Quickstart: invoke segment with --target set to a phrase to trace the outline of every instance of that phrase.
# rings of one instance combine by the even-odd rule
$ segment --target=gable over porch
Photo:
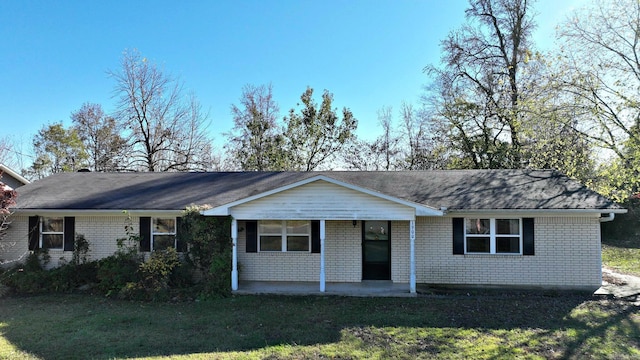
[[[251,246],[251,252],[280,256],[280,259],[272,258],[266,261],[286,261],[300,254],[312,258],[318,258],[318,279],[320,292],[326,292],[326,241],[339,241],[336,236],[330,236],[327,240],[327,222],[338,224],[351,223],[354,229],[364,221],[375,221],[380,222],[401,221],[408,224],[409,242],[409,291],[414,294],[416,290],[415,261],[415,216],[443,216],[442,211],[416,203],[400,199],[330,178],[322,174],[298,182],[204,211],[204,216],[232,216],[231,236],[233,241],[232,272],[232,290],[238,291],[238,233],[244,231],[245,251],[249,251],[246,241],[252,236],[257,243]],[[288,241],[303,241],[308,236],[309,246],[302,245],[302,251],[293,254],[287,251]],[[350,253],[347,261],[360,264],[360,256]],[[278,249],[278,231],[282,234],[282,243]],[[282,225],[280,230],[267,230],[278,226],[279,221]],[[294,235],[287,235],[287,231],[299,231]],[[239,228],[239,221],[245,226]],[[268,242],[273,245],[264,246]],[[355,241],[360,241],[357,235]],[[312,255],[317,251],[318,256]]]

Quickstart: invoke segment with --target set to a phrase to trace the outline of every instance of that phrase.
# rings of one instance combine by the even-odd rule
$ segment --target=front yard
[[[638,307],[626,301],[599,299],[577,294],[465,294],[411,298],[353,298],[331,297],[238,296],[209,302],[172,303],[146,303],[119,301],[84,295],[57,295],[4,298],[0,300],[0,359],[67,359],[156,358],[165,357],[190,359],[209,358],[457,358],[495,359],[508,358],[609,358],[628,359],[640,357],[640,312]]]

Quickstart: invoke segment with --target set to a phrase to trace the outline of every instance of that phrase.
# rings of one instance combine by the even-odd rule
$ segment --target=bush
[[[198,297],[202,299],[224,297],[230,295],[230,276],[232,264],[231,260],[232,244],[230,235],[231,217],[205,217],[200,214],[200,208],[189,208],[182,218],[180,231],[181,235],[181,240],[186,242],[187,246],[185,261],[197,271],[202,278],[199,285],[200,289]]]
[[[175,249],[153,252],[147,262],[138,251],[139,235],[134,233],[130,220],[125,226],[127,237],[116,240],[118,248],[115,254],[97,261],[88,261],[89,243],[82,234],[76,235],[74,253],[69,263],[48,271],[44,270],[42,265],[49,261],[49,255],[46,250],[31,254],[25,264],[0,274],[0,282],[14,289],[19,293],[70,292],[88,284],[107,296],[117,295],[121,298],[151,301],[161,301],[176,297],[182,299],[195,293],[201,299],[224,297],[230,294],[231,255],[232,247],[230,235],[231,217],[218,218],[200,216],[198,209],[191,209],[183,216],[180,227],[181,241],[188,245],[182,263]],[[194,285],[192,279],[195,270],[200,276],[200,282]]]
[[[97,287],[101,292],[108,296],[119,292],[129,283],[138,281],[138,269],[140,265],[140,258],[136,256],[131,256],[131,254],[119,253],[115,254],[97,261],[97,272],[96,277],[98,282]]]
[[[225,254],[218,254],[212,261],[208,272],[204,278],[202,291],[199,296],[199,298],[203,299],[223,297],[227,297],[231,294],[230,290],[232,265],[229,257]]]
[[[48,272],[44,270],[41,264],[41,253],[35,252],[28,256],[24,264],[19,264],[1,274],[0,279],[0,283],[17,291],[15,292],[29,294],[40,293],[48,291],[49,279]]]
[[[31,294],[53,292],[71,292],[84,285],[96,283],[97,264],[94,262],[90,262],[78,265],[71,263],[49,270],[44,270],[41,264],[49,257],[46,251],[39,251],[29,255],[25,263],[14,267],[0,275],[0,283],[4,284],[19,293],[27,294]]]
[[[88,262],[81,264],[77,264],[70,263],[48,271],[49,281],[48,289],[53,292],[71,292],[85,285],[89,285],[97,283],[97,262]]]
[[[176,267],[180,264],[176,250],[172,248],[166,250],[153,252],[149,260],[139,265],[138,273],[139,279],[135,282],[128,282],[120,291],[119,296],[122,298],[138,300],[161,301],[169,299],[170,289],[169,284],[171,275]]]

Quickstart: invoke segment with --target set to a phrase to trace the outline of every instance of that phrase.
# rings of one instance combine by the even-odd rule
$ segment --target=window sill
[[[523,257],[523,255],[521,254],[499,253],[501,254],[464,254],[465,259],[466,258],[496,258],[507,257],[511,258],[518,257]]]
[[[315,254],[308,251],[285,251],[287,252],[279,251],[258,251],[257,254],[262,254],[269,255],[276,254],[280,254],[284,256],[293,254],[296,255],[308,255]]]

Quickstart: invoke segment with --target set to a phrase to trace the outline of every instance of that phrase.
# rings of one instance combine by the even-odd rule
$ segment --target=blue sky
[[[162,66],[165,72],[179,77],[210,113],[210,129],[218,148],[222,148],[225,133],[232,127],[230,105],[238,102],[244,84],[271,84],[282,115],[295,106],[307,86],[314,88],[318,97],[325,88],[333,93],[336,107],[349,107],[359,121],[359,135],[372,138],[378,130],[377,110],[388,105],[397,110],[402,102],[417,103],[427,79],[421,70],[428,64],[437,63],[440,57],[439,43],[447,33],[463,24],[467,0],[363,0],[289,1],[31,1],[5,0],[0,2],[0,137],[9,136],[22,145],[21,151],[29,153],[32,136],[44,125],[60,121],[70,125],[70,114],[86,102],[100,103],[106,112],[114,111],[113,80],[107,76],[107,70],[118,70],[122,51],[137,48],[142,55]],[[556,26],[580,0],[539,0],[536,5],[538,28],[534,38],[539,45],[549,47]],[[25,167],[31,164],[29,159],[23,159]]]

